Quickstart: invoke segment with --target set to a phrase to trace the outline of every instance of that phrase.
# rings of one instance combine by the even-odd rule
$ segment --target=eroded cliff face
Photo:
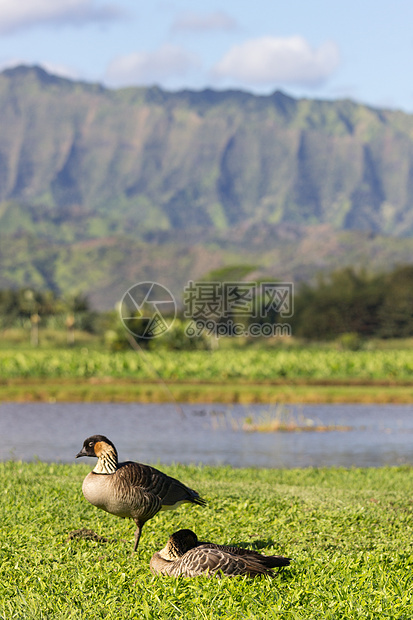
[[[292,99],[279,92],[265,98],[235,91],[217,92],[212,91],[167,93],[157,89],[132,88],[113,91],[95,85],[73,82],[52,76],[38,68],[22,67],[0,73],[0,202],[15,201],[35,210],[40,218],[106,218],[101,231],[129,229],[133,222],[143,231],[212,227],[220,229],[245,221],[306,224],[328,223],[337,229],[362,229],[395,234],[412,233],[413,135],[413,117],[399,112],[374,110],[348,101],[326,102]]]
[[[152,279],[168,284],[178,295],[186,281],[223,265],[251,263],[272,277],[307,279],[317,272],[356,263],[381,268],[412,261],[413,205],[413,116],[399,112],[373,109],[347,101],[326,102],[294,99],[278,92],[270,96],[256,96],[240,91],[165,92],[157,88],[106,89],[99,85],[71,81],[54,76],[37,67],[19,67],[0,73],[0,287],[29,286],[87,293],[97,307],[111,307],[127,287],[138,280]]]

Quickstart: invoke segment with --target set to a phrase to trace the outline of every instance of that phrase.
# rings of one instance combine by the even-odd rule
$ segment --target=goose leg
[[[136,522],[137,527],[135,531],[135,542],[132,554],[134,554],[137,550],[141,534],[142,526],[140,523]]]

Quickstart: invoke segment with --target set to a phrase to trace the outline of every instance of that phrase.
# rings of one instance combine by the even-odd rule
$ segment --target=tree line
[[[95,328],[94,324],[98,313],[91,309],[87,297],[81,294],[76,294],[65,296],[59,296],[56,292],[49,290],[41,291],[30,288],[23,288],[19,289],[0,289],[0,328],[5,329],[9,327],[24,327],[28,322],[39,323],[46,326],[52,325],[56,327],[70,326],[76,322],[78,328],[93,332]]]
[[[362,338],[376,337],[381,338],[404,338],[413,336],[413,266],[401,266],[391,272],[371,275],[364,271],[358,271],[350,267],[339,270],[326,277],[320,277],[317,283],[313,285],[303,284],[295,297],[295,308],[291,323],[294,335],[313,340],[330,340],[351,332]]]
[[[304,283],[296,287],[293,316],[283,319],[281,315],[274,312],[265,318],[267,322],[290,324],[293,336],[310,340],[333,340],[352,333],[360,338],[404,338],[413,336],[413,266],[401,266],[389,273],[370,274],[363,270],[348,267],[320,277],[314,284]],[[101,318],[106,314],[92,310],[87,299],[81,294],[63,297],[52,291],[36,291],[25,288],[0,290],[0,327],[22,326],[39,321],[42,327],[52,323],[55,327],[68,328],[74,327],[96,333],[103,327],[109,324]],[[245,315],[242,319],[246,325],[255,320]],[[178,317],[177,322],[184,338],[184,328]],[[113,315],[110,324],[115,325]]]

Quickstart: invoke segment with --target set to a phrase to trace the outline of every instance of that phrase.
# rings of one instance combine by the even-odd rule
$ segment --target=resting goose
[[[157,513],[162,510],[173,509],[186,502],[203,506],[207,503],[200,497],[198,493],[177,480],[150,466],[130,461],[118,463],[118,455],[114,444],[106,437],[102,435],[95,435],[86,439],[81,450],[75,457],[89,456],[99,458],[95,467],[85,478],[82,487],[84,497],[95,506],[119,517],[133,519],[136,525],[134,551],[137,550],[143,525]]]
[[[151,571],[155,574],[161,574],[176,577],[180,576],[193,577],[202,575],[213,576],[229,576],[246,575],[253,577],[260,575],[275,576],[271,569],[277,567],[290,565],[290,559],[282,556],[266,556],[252,550],[231,546],[222,545],[206,542],[199,542],[195,533],[190,530],[184,529],[177,532],[172,535],[163,549],[152,556],[150,563]]]

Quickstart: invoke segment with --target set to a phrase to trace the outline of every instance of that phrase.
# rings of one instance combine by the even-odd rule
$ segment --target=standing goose
[[[200,497],[198,493],[177,480],[150,466],[130,461],[119,463],[117,451],[113,443],[106,437],[102,435],[94,435],[85,440],[81,451],[77,454],[76,458],[84,456],[97,457],[98,461],[93,471],[89,473],[83,481],[82,490],[85,498],[95,506],[119,517],[133,519],[136,525],[134,551],[137,550],[143,525],[157,513],[162,510],[173,509],[186,502],[203,506],[207,503]]]
[[[214,576],[228,576],[247,575],[251,577],[262,575],[274,576],[272,568],[290,565],[290,559],[282,556],[266,556],[252,550],[231,546],[222,545],[206,542],[199,542],[195,533],[190,530],[184,529],[177,532],[172,535],[163,549],[152,556],[150,563],[151,571],[155,574],[161,574],[176,577],[180,576],[193,577],[201,575]]]

